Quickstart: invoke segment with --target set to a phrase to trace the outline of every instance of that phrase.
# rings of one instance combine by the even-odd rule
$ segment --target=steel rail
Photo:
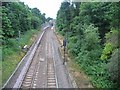
[[[13,87],[14,88],[20,88],[24,79],[25,76],[30,65],[30,63],[31,63],[35,53],[39,44],[40,43],[43,36],[46,30],[42,33],[42,35],[41,36],[35,45],[32,51],[32,52],[29,57],[27,62],[21,72],[18,78],[17,77],[17,81]]]
[[[56,72],[56,64],[55,66],[56,62],[55,64],[55,58],[53,54],[53,61],[54,65],[55,76],[56,84],[56,88],[60,87],[58,86],[58,82]],[[54,55],[55,53],[53,47],[52,46],[53,53]],[[52,42],[52,44],[53,44],[53,43]]]
[[[30,52],[34,46],[36,42],[36,40],[32,45],[29,50],[26,54],[18,64],[17,66],[11,75],[5,83],[2,88],[2,89],[6,87],[9,82],[16,72],[24,60],[30,53]]]

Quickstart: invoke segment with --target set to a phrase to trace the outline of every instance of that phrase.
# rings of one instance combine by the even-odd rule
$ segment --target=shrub
[[[107,43],[105,46],[105,48],[104,48],[101,56],[101,60],[108,60],[106,59],[110,58],[111,52],[112,54],[113,47],[111,43]]]
[[[118,80],[120,80],[119,76],[120,78],[119,74],[120,76],[120,70],[119,65],[120,61],[119,56],[120,58],[119,50],[120,52],[120,48],[118,49],[116,49],[109,60],[109,62],[106,66],[106,67],[110,74],[110,79],[113,81],[118,83],[118,85],[120,85],[120,81]]]

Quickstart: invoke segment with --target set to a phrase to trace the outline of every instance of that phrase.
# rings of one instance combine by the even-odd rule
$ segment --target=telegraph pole
[[[19,29],[18,35],[19,37],[18,36],[19,40],[18,38],[19,46],[19,55],[21,52],[21,44],[20,46],[21,42],[20,44],[21,38],[20,33],[21,33]]]
[[[67,42],[66,44],[66,39],[65,37],[63,41],[64,51],[64,59],[63,64],[66,64],[66,54],[65,56],[66,52],[66,46]]]

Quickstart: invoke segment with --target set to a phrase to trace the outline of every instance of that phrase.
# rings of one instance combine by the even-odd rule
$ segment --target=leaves
[[[111,52],[112,54],[113,47],[111,43],[108,43],[106,44],[101,56],[101,60],[108,60],[106,59],[110,58]]]
[[[21,33],[20,37],[21,36],[25,34],[33,28],[34,30],[40,28],[40,26],[41,26],[43,22],[45,22],[44,20],[46,20],[45,17],[46,16],[43,16],[39,10],[40,9],[34,8],[32,9],[28,7],[28,6],[21,2],[17,3],[19,2],[6,2],[2,3],[2,8],[0,8],[0,11],[2,11],[2,28],[0,28],[0,35],[1,33],[0,37],[3,39],[0,39],[0,41],[2,41],[4,49],[3,50],[3,56],[4,54],[3,58],[7,56],[9,54],[15,51],[18,51],[19,42],[15,39],[19,37],[19,30]],[[21,39],[21,45],[23,41],[26,41]],[[25,39],[27,40],[27,34]],[[11,51],[9,51],[11,47],[12,47]],[[43,17],[44,19],[43,21]]]
[[[6,3],[2,4],[2,30],[4,38],[4,40],[6,43],[7,44],[9,38],[14,38],[18,37],[18,33],[20,30],[23,35],[24,33],[32,28],[34,29],[38,29],[41,25],[44,21],[45,22],[46,18],[45,20],[45,16],[43,16],[39,10],[40,9],[34,8],[32,9],[28,7],[28,6],[21,2],[17,3],[18,2],[4,2]],[[44,17],[44,20],[43,19]]]
[[[115,75],[112,74],[116,72],[114,71],[119,71],[116,69],[116,65],[117,63],[115,54],[114,56],[112,55],[119,46],[118,42],[119,36],[120,36],[118,32],[120,28],[118,24],[119,24],[119,19],[120,19],[118,14],[120,11],[120,4],[118,3],[106,2],[88,2],[80,2],[82,3],[72,2],[70,5],[69,2],[63,2],[57,14],[57,19],[56,21],[57,31],[59,31],[65,38],[67,35],[68,43],[69,41],[68,46],[69,52],[74,56],[76,61],[85,72],[92,78],[91,80],[94,86],[98,88],[109,88],[116,87],[116,82],[118,82],[119,81],[114,82],[116,79]],[[111,80],[110,77],[113,77]],[[105,67],[110,66],[107,68]],[[109,65],[107,64],[110,63]],[[110,62],[109,60],[110,58]],[[115,63],[114,61],[115,59]]]

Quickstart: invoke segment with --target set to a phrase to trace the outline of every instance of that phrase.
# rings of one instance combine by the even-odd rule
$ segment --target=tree
[[[27,31],[31,29],[31,28],[36,29],[40,28],[41,24],[44,22],[42,18],[43,18],[43,17],[40,11],[38,10],[40,9],[34,8],[32,9],[30,8],[22,2],[3,2],[2,5],[2,27],[1,34],[3,31],[3,35],[6,40],[4,41],[8,41],[9,39],[18,37],[18,33],[20,30],[22,35],[23,34]]]
[[[71,19],[70,8],[70,2],[66,1],[68,2],[63,2],[61,5],[60,9],[57,14],[57,23],[58,29],[62,31],[63,32],[69,32],[70,26],[69,27]],[[66,37],[68,36],[66,35],[65,35]],[[62,24],[61,25],[61,23],[62,23]],[[61,29],[61,27],[62,27],[62,28]]]
[[[119,77],[119,71],[117,63],[120,63],[118,59],[117,61],[119,47],[117,42],[120,35],[118,33],[120,28],[118,24],[119,24],[120,20],[119,14],[120,12],[120,4],[119,2],[115,3],[109,2],[98,2],[90,3],[84,2],[78,3],[73,1],[71,4],[69,1],[67,1],[62,3],[60,9],[58,10],[56,23],[57,31],[61,33],[65,38],[67,32],[68,34],[68,49],[70,54],[71,52],[76,61],[80,66],[92,79],[91,81],[94,86],[100,88],[113,88],[118,86],[119,88],[119,80],[116,79]],[[117,75],[113,74],[118,71]],[[107,35],[107,39],[106,37]]]
[[[14,30],[12,28],[11,23],[9,19],[9,17],[8,19],[6,12],[7,10],[3,5],[2,10],[2,30],[1,31],[3,35],[5,40],[8,41],[8,38],[13,36],[14,34]]]
[[[46,20],[45,15],[47,14],[43,13],[41,16],[42,22],[42,24],[45,23]]]
[[[51,20],[53,20],[53,18],[49,17],[45,20],[48,22]]]

